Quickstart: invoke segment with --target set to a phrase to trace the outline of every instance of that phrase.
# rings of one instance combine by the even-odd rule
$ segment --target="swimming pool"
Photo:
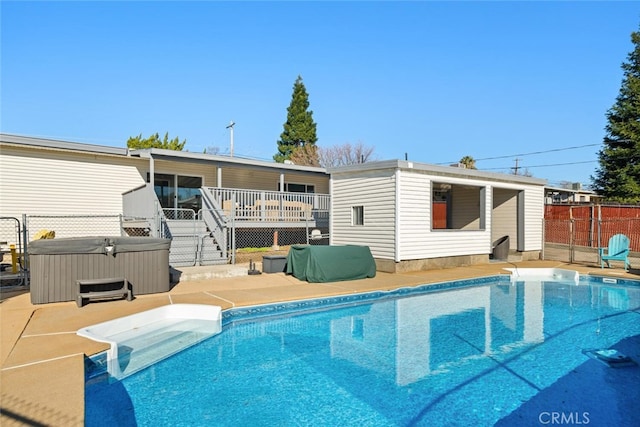
[[[584,354],[585,350],[613,348],[640,361],[640,287],[637,282],[596,278],[512,281],[507,275],[369,294],[231,310],[223,313],[223,333],[120,381],[90,381],[86,388],[86,425],[250,425],[254,426],[323,425],[394,426],[587,424],[624,426],[639,425],[640,369],[637,365],[613,368]]]

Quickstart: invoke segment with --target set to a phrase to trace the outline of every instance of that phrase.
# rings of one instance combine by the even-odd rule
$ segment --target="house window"
[[[315,193],[315,187],[316,186],[307,184],[289,183],[285,183],[284,185],[285,189],[284,190],[285,192],[306,193]],[[280,191],[280,183],[278,183],[278,191]]]
[[[353,206],[352,209],[352,225],[356,226],[360,226],[364,225],[364,207],[362,206]]]

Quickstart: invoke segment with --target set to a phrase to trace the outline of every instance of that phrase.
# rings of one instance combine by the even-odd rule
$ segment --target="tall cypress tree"
[[[608,122],[605,128],[604,146],[598,153],[600,166],[592,180],[597,191],[608,200],[624,203],[640,203],[640,32],[632,32],[631,37],[634,48],[621,67],[624,72],[621,88],[614,104],[608,111],[606,115]]]
[[[273,156],[275,161],[281,163],[291,158],[291,155],[295,149],[310,144],[314,145],[317,141],[316,130],[316,124],[313,120],[313,113],[309,108],[308,94],[300,76],[299,75],[294,84],[291,102],[287,110],[287,120],[284,124],[284,129],[280,136],[280,140],[277,141],[278,147],[278,153]]]

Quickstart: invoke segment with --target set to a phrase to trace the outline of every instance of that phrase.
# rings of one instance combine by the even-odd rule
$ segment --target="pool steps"
[[[173,304],[86,327],[77,331],[77,335],[101,342],[111,344],[106,353],[107,372],[116,379],[123,378],[172,355],[220,332],[222,328],[221,308],[216,306],[193,304]]]
[[[555,268],[505,268],[503,269],[511,272],[511,281],[528,280],[557,280],[564,281],[562,280],[572,281],[578,284],[580,277],[578,272],[574,270],[561,269]]]
[[[209,321],[203,325],[203,320],[189,320],[177,321],[173,319],[165,319],[144,326],[134,331],[129,331],[110,338],[118,343],[118,361],[122,376],[128,376],[156,362],[179,352],[211,336],[207,328]]]

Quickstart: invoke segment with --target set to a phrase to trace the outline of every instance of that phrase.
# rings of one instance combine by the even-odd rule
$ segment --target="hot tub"
[[[169,257],[170,239],[164,239],[145,237],[121,237],[97,237],[63,238],[36,240],[29,243],[28,248],[30,271],[30,281],[31,303],[36,304],[67,301],[75,301],[78,293],[77,280],[87,280],[117,278],[126,279],[135,295],[165,292],[170,291]]]

